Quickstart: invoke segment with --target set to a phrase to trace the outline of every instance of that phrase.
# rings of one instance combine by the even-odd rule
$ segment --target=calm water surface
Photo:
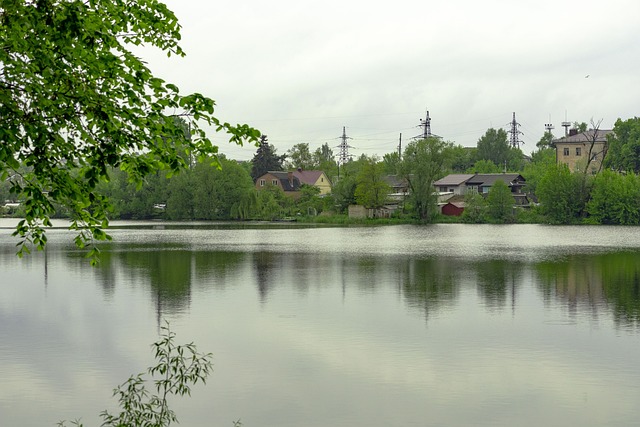
[[[638,426],[640,411],[640,228],[453,225],[334,228],[254,224],[239,226],[220,224],[114,223],[112,243],[104,244],[102,265],[94,269],[71,244],[73,234],[62,228],[50,229],[48,251],[18,260],[10,220],[0,220],[0,426],[53,426],[58,420],[79,418],[88,426],[100,425],[99,412],[116,409],[111,389],[153,363],[151,348],[164,321],[169,321],[180,342],[195,342],[200,350],[214,353],[214,371],[206,385],[194,388],[191,398],[171,402],[183,426],[229,426],[239,418],[245,426],[542,426]]]

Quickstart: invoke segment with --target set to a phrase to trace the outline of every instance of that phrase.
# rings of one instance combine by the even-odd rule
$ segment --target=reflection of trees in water
[[[465,284],[475,285],[479,295],[484,301],[486,307],[490,309],[503,309],[508,303],[515,311],[517,290],[522,282],[523,264],[505,260],[492,260],[476,262],[471,262],[461,259],[439,258],[406,260],[400,266],[403,293],[410,307],[416,307],[424,310],[426,315],[442,308],[454,305],[459,297],[461,287]]]
[[[460,266],[450,259],[434,258],[426,259],[411,259],[400,261],[398,265],[403,294],[409,306],[413,308],[418,308],[424,311],[426,318],[432,312],[444,307],[454,305],[458,297],[460,284]]]
[[[552,262],[540,263],[535,266],[542,293],[547,304],[558,299],[565,302],[571,315],[576,315],[580,306],[588,306],[595,318],[602,309],[611,309],[615,320],[619,324],[640,327],[640,252],[619,252],[615,253],[588,255],[572,255],[558,262]]]
[[[604,288],[604,294],[608,303],[612,306],[614,317],[617,323],[638,327],[640,327],[640,252],[624,252],[626,253],[610,254],[602,256],[598,263],[602,269],[602,273]]]
[[[228,283],[233,281],[227,279],[238,274],[238,270],[242,264],[246,262],[247,254],[243,252],[204,251],[197,251],[192,254],[195,265],[195,272],[194,270],[195,281],[200,287],[207,288],[212,287],[222,289],[226,287]]]
[[[494,309],[503,309],[510,299],[511,307],[515,307],[516,289],[522,282],[522,274],[523,266],[519,263],[507,260],[498,259],[482,261],[474,264],[473,269],[475,271],[477,279],[477,289],[479,294],[483,299],[487,307]]]
[[[274,285],[273,275],[280,267],[282,260],[281,255],[270,252],[257,252],[253,254],[253,263],[255,271],[256,282],[261,303],[265,303],[267,301],[267,297],[270,290]]]

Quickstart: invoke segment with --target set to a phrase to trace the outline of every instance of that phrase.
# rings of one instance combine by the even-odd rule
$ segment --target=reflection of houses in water
[[[583,257],[577,258],[572,257],[568,262],[539,264],[538,268],[539,276],[545,286],[545,297],[548,302],[552,299],[565,301],[571,314],[576,314],[579,305],[586,305],[592,307],[592,311],[595,315],[600,307],[606,304],[606,300],[603,289],[603,278],[600,266],[588,258]]]

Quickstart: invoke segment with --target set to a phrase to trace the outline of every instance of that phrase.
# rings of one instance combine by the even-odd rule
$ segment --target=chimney
[[[578,129],[574,128],[573,128],[569,130],[569,136],[574,136],[578,134]]]
[[[290,171],[288,173],[288,180],[291,186],[292,188],[293,186],[293,173],[294,172]]]

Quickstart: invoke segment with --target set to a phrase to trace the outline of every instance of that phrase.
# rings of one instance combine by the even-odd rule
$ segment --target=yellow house
[[[299,168],[295,171],[293,171],[293,176],[297,178],[301,184],[305,184],[315,186],[320,189],[320,195],[330,194],[331,190],[331,183],[327,176],[323,171],[317,170],[303,170]]]
[[[571,129],[569,135],[553,141],[556,148],[556,158],[557,164],[567,164],[571,171],[584,171],[588,164],[590,172],[594,174],[601,170],[602,164],[608,148],[607,136],[614,132],[611,130],[597,130],[591,129],[585,132],[579,133],[575,129]]]

